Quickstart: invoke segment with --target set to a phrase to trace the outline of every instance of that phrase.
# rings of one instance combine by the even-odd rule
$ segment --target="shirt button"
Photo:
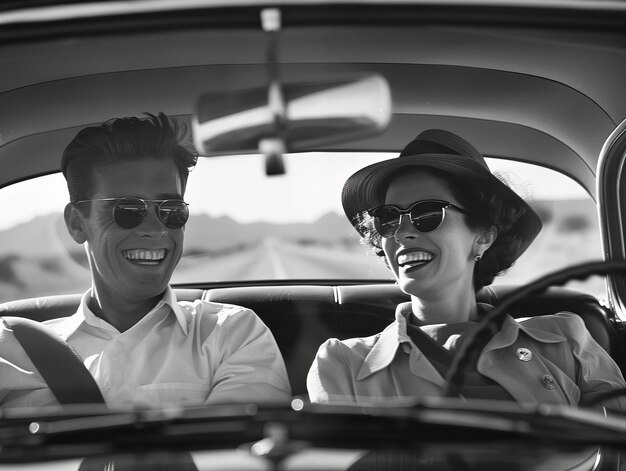
[[[122,342],[118,341],[115,342],[115,346],[117,349],[121,349],[125,346],[124,345]]]
[[[542,379],[543,386],[547,389],[554,389],[556,386],[556,382],[552,376],[550,375],[544,375]]]
[[[112,386],[113,385],[109,382],[108,382],[104,384],[105,388],[105,389],[110,390]]]

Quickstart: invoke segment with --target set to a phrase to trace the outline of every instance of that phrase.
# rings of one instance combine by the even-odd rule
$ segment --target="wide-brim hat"
[[[514,191],[505,183],[492,174],[482,154],[462,138],[450,132],[432,128],[421,133],[405,147],[398,157],[378,162],[361,169],[348,178],[344,185],[342,193],[342,203],[346,215],[354,227],[359,231],[361,215],[368,210],[383,204],[391,176],[400,170],[417,167],[431,168],[451,175],[461,180],[481,185],[481,188],[487,188],[499,195],[509,204],[524,209],[524,213],[507,232],[512,232],[517,234],[521,242],[516,254],[517,258],[527,249],[542,228],[541,220],[535,211]]]

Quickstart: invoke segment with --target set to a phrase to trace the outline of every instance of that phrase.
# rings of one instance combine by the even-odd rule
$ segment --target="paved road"
[[[388,278],[390,273],[382,261],[376,259],[375,255],[368,255],[366,247],[353,252],[344,249],[307,245],[302,245],[273,238],[267,238],[255,247],[220,257],[200,256],[182,262],[177,272],[176,281],[246,280],[308,278]]]

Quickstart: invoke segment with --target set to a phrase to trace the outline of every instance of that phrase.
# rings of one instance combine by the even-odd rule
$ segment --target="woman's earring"
[[[480,261],[482,259],[482,255],[481,254],[477,254],[474,258],[476,262]]]

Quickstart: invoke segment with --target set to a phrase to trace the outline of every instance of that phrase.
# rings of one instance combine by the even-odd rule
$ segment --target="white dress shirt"
[[[253,311],[238,306],[197,300],[193,302],[178,302],[172,289],[168,288],[160,302],[136,325],[122,333],[89,310],[87,303],[91,292],[85,294],[76,313],[69,317],[44,322],[74,348],[97,383],[108,406],[113,408],[160,407],[171,405],[195,405],[229,403],[271,403],[289,400],[291,393],[285,365],[272,333]],[[42,406],[59,404],[9,328],[0,323],[0,407]]]

